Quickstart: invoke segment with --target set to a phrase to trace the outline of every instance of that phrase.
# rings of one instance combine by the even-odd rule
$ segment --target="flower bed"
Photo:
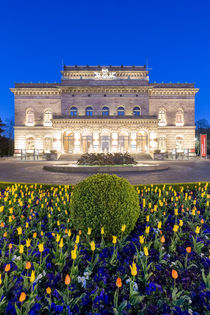
[[[128,153],[122,154],[124,153],[113,153],[115,154],[109,153],[106,154],[102,153],[85,153],[79,158],[77,164],[80,165],[105,165],[103,166],[112,165],[136,165],[137,163],[133,157]]]
[[[210,265],[208,244],[210,199],[208,184],[199,184],[162,185],[136,186],[139,196],[140,206],[144,211],[145,215],[143,219],[139,220],[134,231],[126,239],[123,237],[126,226],[126,221],[121,229],[121,236],[117,238],[114,234],[111,240],[104,239],[103,228],[101,226],[101,238],[96,242],[91,235],[92,231],[88,228],[84,231],[74,231],[69,216],[69,204],[73,187],[69,186],[51,186],[16,184],[12,185],[2,184],[0,195],[0,313],[17,314],[129,314],[206,314],[210,311],[208,303],[210,286],[209,264]]]

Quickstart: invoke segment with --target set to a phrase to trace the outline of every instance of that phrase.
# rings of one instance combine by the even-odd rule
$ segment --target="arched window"
[[[119,107],[118,110],[118,116],[124,116],[125,114],[124,107]]]
[[[162,136],[158,139],[159,145],[159,150],[162,152],[166,152],[166,137]]]
[[[183,126],[184,124],[184,117],[183,110],[182,109],[178,109],[178,111],[176,113],[176,126]]]
[[[70,112],[70,116],[73,117],[77,116],[77,108],[75,107],[71,107]]]
[[[104,117],[109,116],[109,108],[107,107],[103,107],[102,110],[102,116]]]
[[[32,137],[30,137],[26,139],[26,150],[34,150],[35,148],[34,138]]]
[[[133,115],[136,116],[140,116],[140,108],[138,107],[134,107],[133,110]]]
[[[92,106],[91,108],[90,106],[86,108],[86,116],[93,116],[93,111]]]
[[[158,115],[159,122],[159,126],[165,126],[166,124],[166,113],[165,109],[160,109]]]
[[[46,111],[45,109],[44,116],[44,126],[52,126],[52,114],[51,110],[47,109]]]
[[[29,126],[33,126],[34,124],[34,113],[33,109],[28,109],[26,112],[26,125]]]
[[[52,147],[52,138],[50,137],[45,137],[44,140],[44,151],[46,152],[50,152]]]
[[[184,140],[183,137],[179,136],[177,136],[176,139],[176,148],[178,152],[183,151]]]

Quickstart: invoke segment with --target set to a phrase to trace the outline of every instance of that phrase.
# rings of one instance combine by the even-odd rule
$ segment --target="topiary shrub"
[[[138,195],[134,187],[125,179],[115,175],[101,174],[97,174],[92,176],[91,176],[76,185],[70,200],[70,216],[74,228],[78,230],[80,229],[86,233],[88,228],[92,228],[92,234],[95,236],[99,236],[101,231],[101,227],[104,227],[104,237],[110,237],[113,235],[120,235],[122,225],[126,224],[126,229],[123,235],[128,235],[134,228],[137,220],[140,214],[139,200]]]

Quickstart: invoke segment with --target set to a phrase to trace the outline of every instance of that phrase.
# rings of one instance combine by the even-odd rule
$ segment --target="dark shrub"
[[[132,164],[137,164],[137,163],[132,156],[129,155],[129,153],[121,154],[123,153],[113,153],[115,154],[107,153],[108,154],[100,153],[96,153],[98,154],[92,153],[85,153],[87,154],[83,154],[76,164],[81,165],[113,165]]]
[[[73,226],[75,229],[87,232],[88,227],[92,228],[92,233],[96,236],[100,236],[101,227],[104,227],[105,235],[107,237],[114,235],[120,235],[122,225],[126,223],[126,228],[124,235],[129,234],[134,228],[140,213],[140,211],[138,195],[134,187],[125,179],[115,175],[101,174],[97,174],[92,176],[91,176],[76,185],[71,198],[70,205],[70,214]]]

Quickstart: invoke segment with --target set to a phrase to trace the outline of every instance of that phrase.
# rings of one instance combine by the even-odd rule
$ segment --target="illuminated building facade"
[[[177,153],[187,150],[193,155],[195,146],[195,126],[194,122],[195,96],[198,90],[190,83],[150,83],[148,71],[145,66],[64,66],[60,83],[16,83],[15,87],[11,89],[15,97],[15,153],[22,149],[29,153],[36,149],[41,154],[56,150],[59,154],[81,154],[87,152],[109,152],[152,153],[157,150],[164,152],[171,152],[176,149]]]

